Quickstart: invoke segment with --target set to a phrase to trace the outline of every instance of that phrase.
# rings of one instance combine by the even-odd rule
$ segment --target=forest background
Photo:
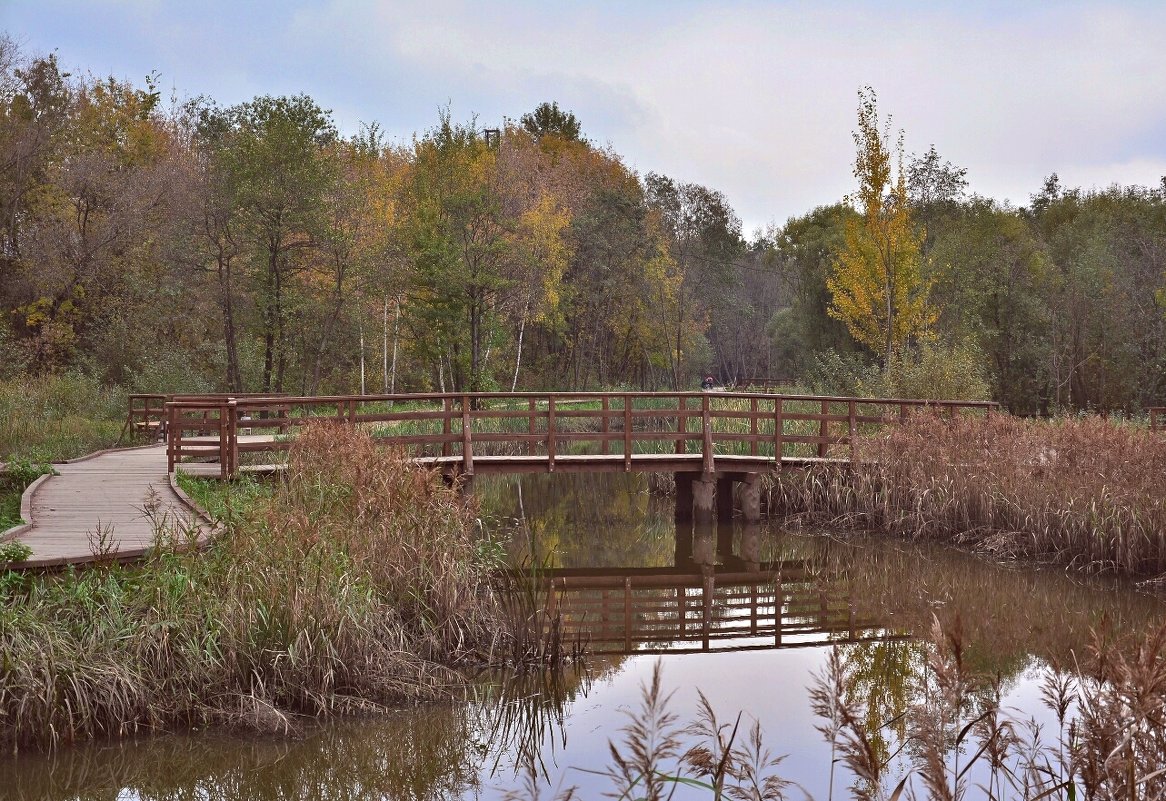
[[[0,38],[0,380],[61,373],[128,390],[325,393],[565,389],[694,389],[707,373],[727,384],[761,376],[832,394],[992,398],[1023,415],[1078,410],[1133,412],[1166,402],[1166,187],[1066,188],[1052,174],[1021,209],[973,193],[964,171],[930,150],[906,155],[869,89],[859,93],[855,194],[747,236],[725,195],[711,188],[630,169],[613,147],[591,142],[576,117],[551,102],[499,124],[453,120],[446,111],[408,143],[388,144],[374,123],[345,138],[316,99],[264,96],[227,108],[206,97],[180,101],[162,98],[155,75],[141,84],[64,73],[55,56],[33,56]]]

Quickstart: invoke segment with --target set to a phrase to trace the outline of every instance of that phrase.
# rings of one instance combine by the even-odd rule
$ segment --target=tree
[[[916,231],[911,219],[906,180],[902,167],[902,133],[898,140],[899,169],[897,176],[892,174],[889,122],[880,130],[875,91],[868,87],[859,93],[858,128],[853,135],[857,151],[854,173],[859,183],[858,194],[847,199],[858,207],[862,217],[847,221],[844,249],[833,264],[827,286],[833,298],[828,313],[845,323],[853,338],[880,355],[886,367],[894,350],[931,328],[937,316],[928,301],[930,282],[923,277],[920,252],[924,232]]]
[[[283,391],[289,355],[287,336],[291,278],[308,267],[307,255],[320,244],[327,228],[326,202],[341,173],[335,147],[338,135],[327,112],[304,94],[291,97],[258,97],[251,101],[207,116],[205,130],[213,136],[214,167],[223,172],[223,188],[238,220],[236,231],[242,246],[249,248],[260,309],[264,353],[262,391]]]
[[[572,141],[580,140],[581,127],[580,123],[573,113],[561,110],[557,102],[545,103],[539,104],[534,111],[523,115],[520,121],[523,128],[534,137],[539,139],[551,133],[563,140]]]

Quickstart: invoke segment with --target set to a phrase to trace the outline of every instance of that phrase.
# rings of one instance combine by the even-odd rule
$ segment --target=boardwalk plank
[[[167,474],[166,451],[164,444],[139,448],[110,451],[77,462],[54,465],[59,475],[49,477],[38,486],[32,497],[30,526],[15,537],[33,549],[32,557],[21,567],[42,567],[65,563],[81,563],[94,559],[91,540],[99,524],[108,529],[113,548],[109,555],[114,558],[133,556],[153,545],[155,537],[154,524],[144,509],[154,503],[156,518],[198,524],[203,532],[209,531],[209,523],[199,519],[172,488]]]

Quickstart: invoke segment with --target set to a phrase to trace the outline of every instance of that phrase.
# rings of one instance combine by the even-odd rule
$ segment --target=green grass
[[[259,501],[272,498],[276,494],[278,486],[276,481],[264,481],[244,472],[231,481],[223,481],[216,478],[196,477],[179,471],[177,475],[178,484],[215,521],[228,524],[244,519]]]
[[[23,459],[35,462],[52,462],[77,457],[115,444],[125,419],[127,404],[126,394],[120,389],[105,387],[94,379],[78,374],[64,374],[33,377],[21,377],[0,383],[0,461]]]

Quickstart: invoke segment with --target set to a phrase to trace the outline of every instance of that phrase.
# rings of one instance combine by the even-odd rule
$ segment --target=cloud
[[[1131,3],[1017,4],[685,2],[619,4],[329,1],[308,3],[205,4],[16,2],[3,12],[9,29],[42,49],[60,47],[62,61],[136,79],[156,68],[186,93],[207,93],[228,104],[261,93],[307,92],[335,112],[342,129],[353,131],[359,121],[376,121],[399,139],[434,123],[437,108],[449,101],[455,116],[493,122],[553,99],[578,114],[589,137],[613,144],[634,166],[721,189],[750,229],[834,201],[851,188],[856,91],[868,83],[879,92],[880,108],[905,130],[908,150],[923,151],[933,142],[942,156],[966,168],[974,191],[1023,203],[1054,170],[1066,185],[1157,184],[1166,158],[1166,48],[1166,7]]]

